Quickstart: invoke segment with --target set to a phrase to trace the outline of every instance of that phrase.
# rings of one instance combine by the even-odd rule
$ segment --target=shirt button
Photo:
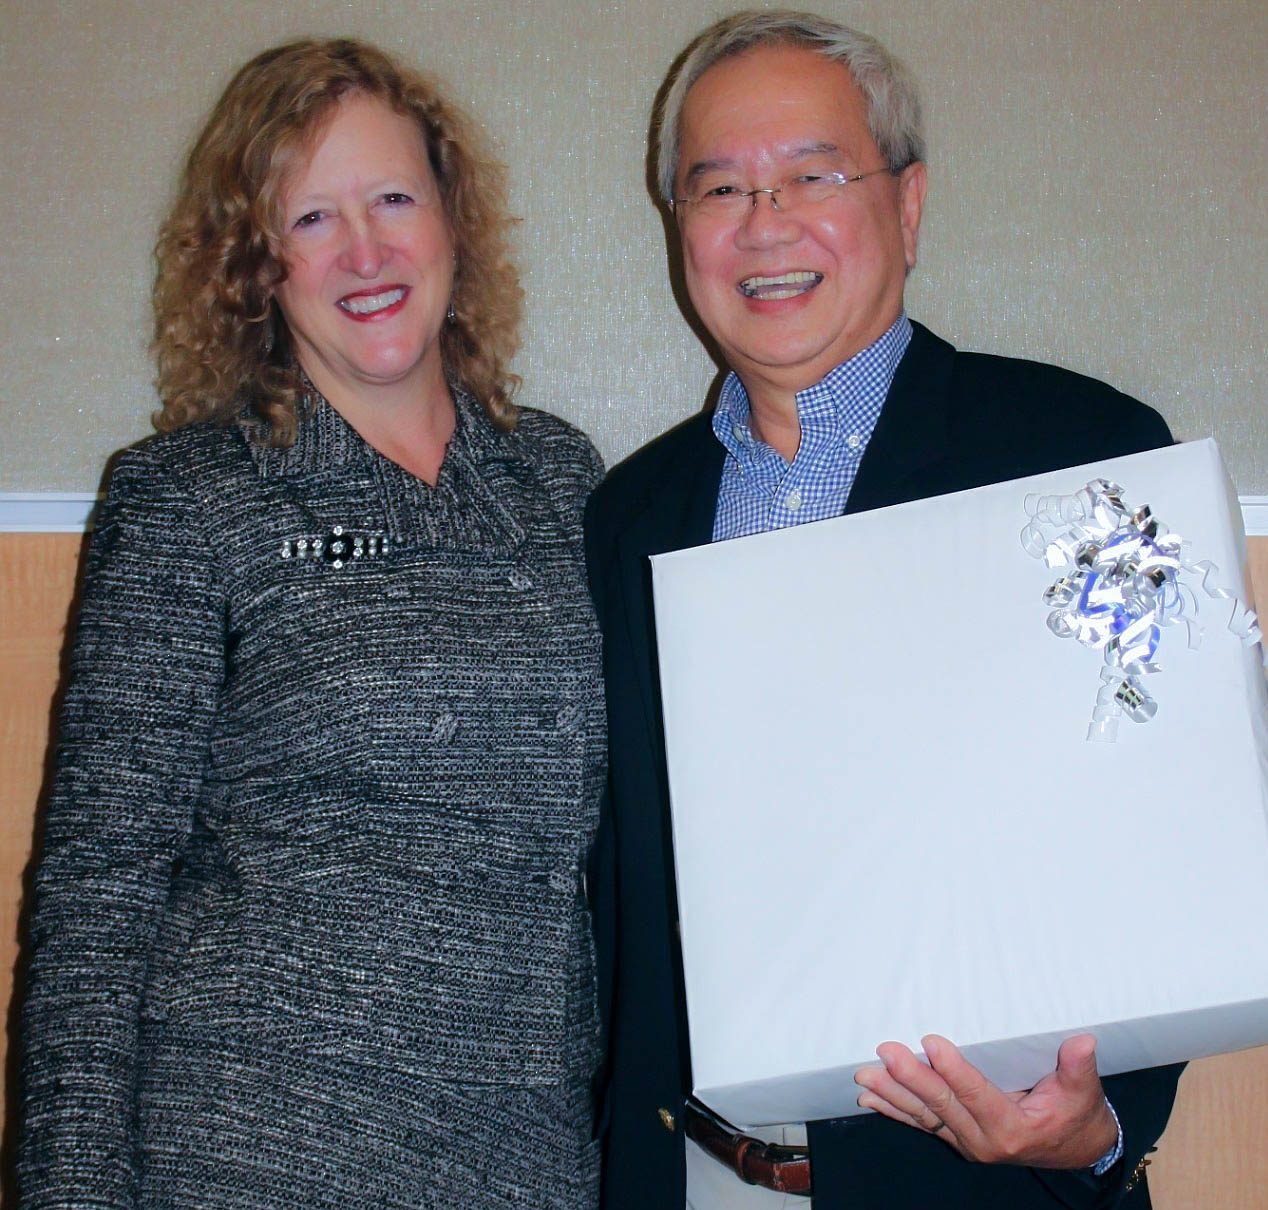
[[[846,443],[850,449],[857,450],[862,444],[862,438],[857,434],[850,434]]]
[[[746,440],[747,435],[742,426],[738,424],[733,425],[732,432],[735,439],[742,442]]]
[[[800,488],[794,488],[787,496],[785,502],[786,506],[790,511],[795,512],[799,510],[802,504],[802,494]]]

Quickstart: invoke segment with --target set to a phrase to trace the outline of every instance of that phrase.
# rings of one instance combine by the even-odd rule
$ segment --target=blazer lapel
[[[633,515],[616,541],[628,644],[651,739],[659,752],[662,745],[650,555],[706,544],[711,540],[724,456],[723,446],[714,438],[708,416],[699,416],[686,423],[695,427],[674,457],[647,484],[640,511]]]
[[[268,446],[264,428],[252,418],[239,422],[260,477],[278,485],[280,492],[305,512],[328,514],[325,521],[357,530],[368,507],[375,511],[374,527],[384,527],[392,545],[399,549],[445,548],[504,558],[513,557],[527,539],[518,511],[532,478],[532,463],[518,434],[495,431],[475,399],[458,386],[452,388],[457,422],[436,484],[431,487],[374,449],[314,387],[301,400],[296,440],[289,448]]]
[[[912,339],[899,365],[879,419],[863,457],[845,512],[856,513],[903,502],[928,494],[925,486],[932,468],[946,458],[949,447],[948,418],[955,348],[914,321]]]
[[[660,748],[661,734],[650,563],[649,556],[710,542],[725,450],[713,435],[708,414],[686,421],[687,430],[672,456],[647,483],[639,510],[632,514],[616,542],[628,644],[653,743]],[[955,348],[915,322],[911,343],[899,366],[878,423],[869,442],[846,508],[847,514],[865,511],[921,497],[933,469],[947,458],[949,406]]]

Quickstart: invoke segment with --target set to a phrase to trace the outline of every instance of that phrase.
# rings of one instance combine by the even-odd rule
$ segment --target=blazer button
[[[451,743],[458,729],[459,721],[456,715],[448,711],[444,711],[436,716],[432,724],[429,737],[431,743],[440,746]]]
[[[674,1116],[667,1108],[661,1107],[657,1112],[661,1123],[665,1129],[671,1132],[675,1131],[675,1120]]]

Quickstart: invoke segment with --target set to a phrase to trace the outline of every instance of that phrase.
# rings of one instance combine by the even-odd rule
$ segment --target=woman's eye
[[[293,225],[294,229],[302,229],[310,227],[319,222],[323,216],[321,211],[313,211],[305,214],[296,219]]]
[[[382,200],[386,203],[393,206],[406,205],[411,204],[413,199],[408,195],[400,192],[391,192],[384,195]]]

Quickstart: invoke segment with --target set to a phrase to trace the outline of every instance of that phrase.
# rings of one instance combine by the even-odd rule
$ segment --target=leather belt
[[[767,1143],[740,1131],[694,1099],[685,1103],[685,1134],[712,1156],[731,1169],[746,1183],[783,1193],[809,1195],[812,1191],[811,1167],[808,1149]]]

